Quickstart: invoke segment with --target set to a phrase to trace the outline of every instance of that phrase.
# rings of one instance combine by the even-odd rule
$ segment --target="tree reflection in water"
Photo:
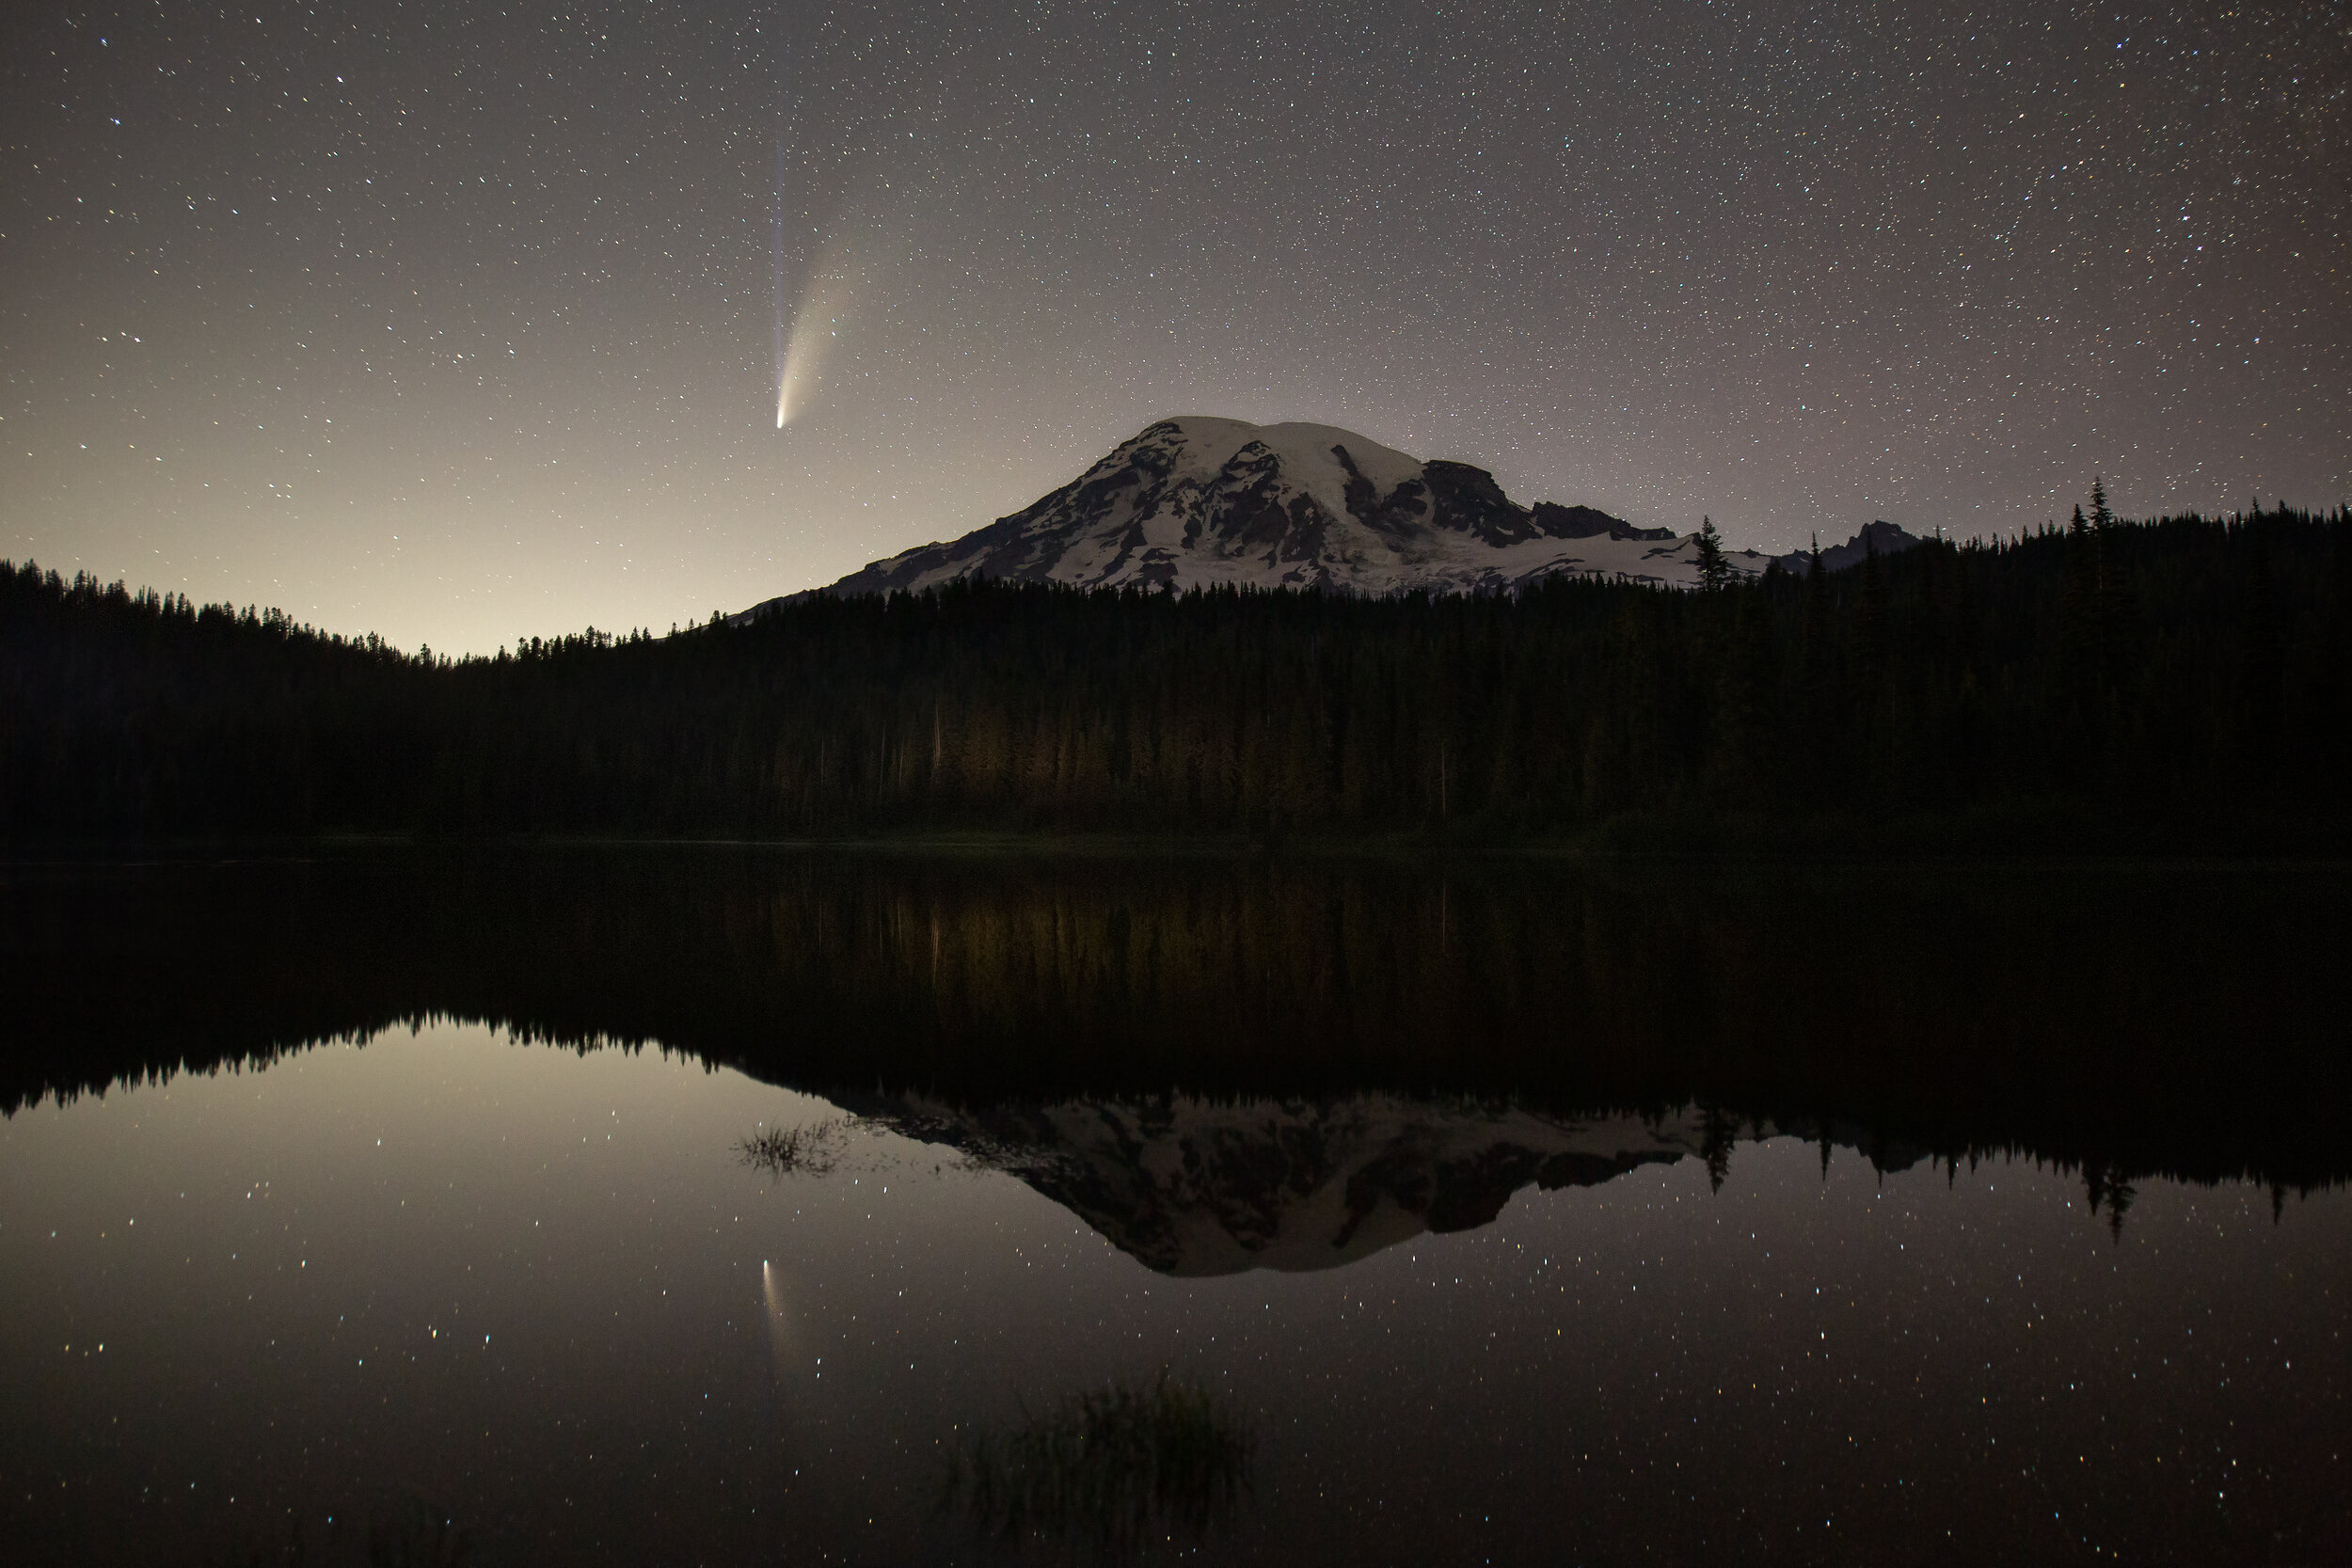
[[[2100,1202],[2151,1178],[2262,1180],[2282,1196],[2352,1176],[2352,1151],[2336,1132],[2352,1104],[2352,1061],[2338,1044],[2352,1004],[2352,884],[2330,863],[1678,862],[1474,858],[843,853],[752,847],[326,847],[298,858],[21,862],[0,866],[0,962],[12,985],[0,1019],[0,1113],[183,1071],[265,1063],[289,1051],[434,1018],[475,1020],[579,1050],[659,1046],[842,1102],[912,1097],[956,1109],[972,1134],[999,1137],[1006,1108],[1168,1096],[1327,1103],[1370,1093],[1517,1105],[1555,1119],[1720,1108],[1692,1148],[1721,1176],[1740,1120],[1854,1145],[1885,1169],[1907,1158],[2023,1155],[2101,1175]],[[774,1148],[795,1170],[823,1150]]]
[[[788,1128],[762,1128],[735,1146],[740,1163],[771,1177],[829,1174],[837,1164],[843,1145],[853,1129],[853,1118],[841,1117]]]
[[[1132,1560],[1155,1540],[1181,1533],[1196,1542],[1231,1520],[1249,1490],[1256,1438],[1239,1409],[1205,1386],[1173,1378],[1164,1370],[1147,1389],[1116,1384],[1066,1395],[1009,1429],[959,1435],[951,1447],[942,1509],[966,1514],[982,1536],[1015,1544],[1037,1543],[1104,1562]]]

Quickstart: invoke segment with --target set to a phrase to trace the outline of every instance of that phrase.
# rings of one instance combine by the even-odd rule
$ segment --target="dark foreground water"
[[[0,1137],[0,1528],[9,1561],[911,1562],[995,1560],[1438,1562],[2336,1562],[2352,1560],[2352,1226],[2340,867],[1611,867],[837,857],[710,850],[21,866],[5,873],[6,1120]]]

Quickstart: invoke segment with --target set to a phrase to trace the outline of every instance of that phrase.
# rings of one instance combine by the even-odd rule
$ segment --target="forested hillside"
[[[2303,847],[2343,840],[2341,803],[2352,783],[2352,511],[2122,521],[2094,518],[2000,546],[1931,544],[1841,573],[1771,574],[1697,593],[1558,578],[1518,596],[1366,599],[1282,593],[1094,593],[980,583],[921,595],[795,601],[744,626],[715,624],[667,636],[585,634],[460,661],[317,634],[285,619],[13,567],[0,571],[0,832],[15,839],[347,832],[807,836],[961,830],[1759,843],[1883,838],[1960,847]]]

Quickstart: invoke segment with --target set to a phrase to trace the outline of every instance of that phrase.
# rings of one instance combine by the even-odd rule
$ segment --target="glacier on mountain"
[[[873,563],[818,592],[834,595],[926,590],[972,577],[1089,588],[1252,586],[1380,595],[1409,592],[1501,593],[1562,574],[1684,588],[1698,584],[1699,536],[1636,527],[1588,507],[1514,503],[1487,471],[1463,463],[1418,459],[1341,428],[1309,423],[1262,424],[1191,415],[1152,423],[1072,482],[1020,511],[951,542],[929,544]],[[1823,556],[1828,570],[1873,546],[1884,553],[1917,542],[1895,525],[1882,523]],[[1735,573],[1760,574],[1774,559],[1752,550],[1724,552]],[[786,601],[777,598],[743,612],[746,619]],[[1778,558],[1796,571],[1810,563],[1802,556]]]

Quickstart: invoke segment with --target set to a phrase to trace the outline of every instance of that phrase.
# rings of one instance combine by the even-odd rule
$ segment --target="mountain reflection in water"
[[[920,1100],[875,1109],[873,1121],[905,1136],[957,1148],[977,1164],[1007,1172],[1070,1210],[1121,1250],[1158,1273],[1208,1277],[1259,1267],[1293,1272],[1337,1267],[1424,1233],[1459,1231],[1489,1224],[1521,1187],[1592,1186],[1645,1164],[1702,1152],[1708,1118],[1687,1111],[1655,1118],[1612,1115],[1576,1121],[1512,1107],[1435,1103],[1376,1094],[1328,1102],[1206,1101],[1187,1097],[1144,1101],[1074,1101],[969,1111]]]
[[[354,1560],[364,1522],[420,1499],[474,1561],[1156,1560],[1422,1561],[1772,1561],[2346,1560],[2343,1313],[2352,1272],[2345,1148],[2344,881],[2330,866],[1849,866],[868,857],[787,851],[552,849],[8,867],[0,924],[11,1005],[0,1018],[0,1533],[22,1562]]]

